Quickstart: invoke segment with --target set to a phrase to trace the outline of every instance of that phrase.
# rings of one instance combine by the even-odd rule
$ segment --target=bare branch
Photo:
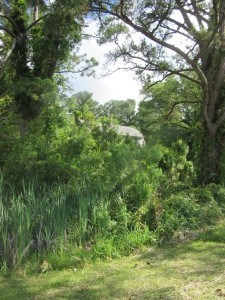
[[[82,69],[79,69],[75,71],[75,70],[64,69],[54,72],[57,74],[69,73],[74,74],[79,74],[87,71],[94,67],[94,64],[91,64],[87,66]]]
[[[11,54],[15,47],[16,43],[16,40],[17,39],[13,38],[11,47],[6,54],[5,57],[3,57],[0,61],[0,66],[5,63]]]
[[[196,17],[195,12],[193,10],[189,10],[185,9],[184,10],[186,14],[191,16]],[[209,20],[202,15],[200,15],[200,17],[201,21],[208,25],[209,25]],[[201,9],[201,12],[205,13],[203,14],[205,15],[209,15],[207,12]],[[178,7],[174,9],[180,11],[180,8]]]
[[[169,73],[164,79],[169,76],[174,75],[178,75],[191,81],[201,86],[201,82],[197,80],[190,76],[189,77],[187,73],[184,72],[193,72],[193,69],[189,68],[181,69],[177,70],[175,69],[171,69],[165,66],[164,65],[163,69],[156,63],[151,62],[147,59],[144,58],[137,55],[132,55],[130,51],[123,51],[125,50],[121,48],[118,43],[116,43],[120,51],[120,55],[119,55],[115,58],[119,58],[120,56],[124,56],[124,55],[134,60],[138,60],[146,64],[145,67],[138,65],[133,62],[134,67],[131,68],[131,67],[125,68],[129,70],[138,69],[144,71],[149,71],[160,72],[160,73],[164,72],[164,71]],[[119,68],[120,69],[126,69],[124,68]],[[119,69],[117,68],[117,69],[115,71]],[[158,81],[161,82],[161,81],[162,80]]]
[[[0,30],[2,30],[6,32],[11,36],[16,39],[17,37],[10,29],[4,26],[0,26]]]
[[[164,36],[166,37],[170,35],[178,34],[181,35],[190,40],[193,41],[193,38],[189,35],[186,33],[179,30],[179,28],[175,29],[173,29],[170,27],[166,25],[163,25],[162,23],[161,28],[167,29],[168,31]]]
[[[200,81],[197,80],[192,77],[187,75],[188,74],[183,73],[182,74],[183,70],[174,70],[172,74],[170,75],[178,75],[184,78],[189,80],[190,81],[199,85],[200,86],[202,85]]]
[[[172,114],[175,107],[180,104],[186,104],[184,103],[191,104],[200,104],[200,102],[198,101],[193,101],[183,100],[185,101],[180,101],[173,103],[173,104],[170,111],[166,116],[167,120],[171,114]]]
[[[179,22],[169,17],[167,17],[164,19],[178,26],[178,28],[181,28],[185,30],[186,31],[188,31],[188,27],[185,26],[185,24]]]
[[[167,78],[170,76],[171,76],[171,74],[167,74],[163,76],[162,79],[160,79],[152,83],[148,84],[148,86],[143,88],[143,93],[148,91],[150,89],[157,84],[162,82]]]
[[[185,22],[187,26],[189,31],[193,31],[194,33],[195,29],[190,19],[183,6],[183,5],[180,0],[176,0],[176,2],[182,15]]]
[[[203,28],[202,20],[197,6],[196,3],[196,1],[195,0],[191,0],[192,6],[193,6],[195,15],[199,25],[200,30],[202,28]]]
[[[18,33],[19,33],[19,30],[17,25],[13,19],[9,16],[7,15],[3,15],[1,12],[0,14],[0,18],[4,18],[8,20],[15,28]]]

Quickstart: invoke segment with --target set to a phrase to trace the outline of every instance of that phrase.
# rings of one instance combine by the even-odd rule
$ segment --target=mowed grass
[[[225,236],[223,237],[225,222],[213,228],[200,234],[196,241],[178,243],[162,247],[151,247],[140,250],[130,256],[109,262],[104,262],[86,265],[83,269],[79,269],[75,272],[71,269],[60,271],[52,271],[34,276],[26,276],[20,271],[16,271],[8,277],[0,278],[0,299],[81,299],[99,300],[100,299],[124,299],[129,300],[142,299],[165,299],[169,300],[184,299],[220,299],[225,297]],[[216,237],[220,237],[218,242],[215,241]]]

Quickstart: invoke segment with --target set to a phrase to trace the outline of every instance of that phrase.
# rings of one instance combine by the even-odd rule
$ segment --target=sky
[[[101,45],[100,47],[97,43],[94,38],[87,40],[83,40],[82,45],[80,50],[81,54],[86,53],[89,58],[93,57],[99,62],[99,66],[96,69],[96,74],[95,78],[91,77],[77,77],[76,79],[71,77],[70,82],[70,86],[73,90],[72,89],[71,95],[81,91],[87,91],[93,94],[93,99],[101,103],[104,103],[110,100],[118,100],[135,99],[137,104],[141,101],[141,96],[139,92],[141,88],[141,83],[137,80],[134,79],[135,75],[133,71],[124,71],[120,70],[112,74],[113,75],[104,76],[106,69],[105,65],[106,61],[105,54],[114,48],[113,44]],[[92,35],[95,35],[97,30],[97,25],[95,21],[90,21],[89,26],[85,29],[85,33]],[[185,41],[179,35],[179,44],[180,48],[185,47]],[[132,37],[137,41],[141,38],[141,34],[136,34]],[[182,17],[176,12],[176,20]],[[176,37],[173,42],[174,44],[178,43]],[[109,70],[113,68],[113,66],[108,65]],[[117,65],[118,67],[122,67],[121,65]],[[173,51],[171,54],[174,55]]]
[[[104,103],[110,100],[118,100],[135,99],[137,103],[140,101],[140,96],[139,91],[142,85],[138,81],[134,79],[134,73],[130,71],[130,72],[121,70],[116,72],[111,75],[103,76],[105,72],[106,67],[104,66],[106,62],[105,55],[113,46],[111,45],[103,45],[99,46],[93,38],[92,39],[83,41],[80,51],[82,53],[86,53],[89,58],[93,57],[99,62],[99,66],[96,69],[96,74],[95,78],[86,76],[82,77],[80,76],[75,78],[73,77],[70,78],[70,85],[72,89],[71,95],[72,94],[82,91],[87,91],[93,93],[93,99],[101,103]]]

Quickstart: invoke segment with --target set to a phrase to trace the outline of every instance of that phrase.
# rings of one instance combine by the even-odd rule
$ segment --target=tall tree
[[[85,67],[77,67],[80,61],[76,51],[82,38],[82,33],[83,19],[87,12],[87,1],[72,1],[68,0],[64,1],[60,0],[51,1],[39,0],[10,0],[6,1],[0,1],[0,28],[2,31],[2,38],[1,40],[3,49],[0,53],[1,81],[0,95],[5,93],[8,88],[8,92],[15,100],[18,112],[22,117],[24,121],[29,121],[35,118],[39,114],[44,101],[42,96],[47,90],[51,90],[54,85],[53,76],[58,73],[71,72],[81,72],[90,68],[95,64],[95,60],[87,61]]]
[[[82,91],[84,92],[79,92],[71,96],[68,100],[68,105],[70,106],[74,106],[74,108],[79,109],[77,110],[83,111],[86,104],[88,107],[89,111],[91,111],[97,118],[99,109],[99,104],[97,101],[93,100],[93,94],[86,91]]]
[[[199,137],[200,132],[199,131],[199,121],[201,118],[200,114],[201,92],[197,84],[191,82],[184,78],[182,80],[178,80],[175,76],[171,76],[164,81],[157,84],[147,91],[145,91],[146,99],[140,102],[138,112],[136,116],[136,119],[143,133],[148,136],[160,132],[158,139],[163,142],[166,140],[171,143],[171,137],[179,139],[183,137],[190,140],[190,136],[195,135]],[[175,133],[171,136],[168,132],[172,132]],[[162,130],[165,131],[163,134]]]
[[[122,125],[131,125],[132,119],[134,116],[136,112],[135,111],[136,101],[133,99],[129,99],[125,100],[111,100],[107,102],[103,105],[101,107],[102,112],[101,113],[102,116],[106,116],[109,117],[113,115],[119,122]]]
[[[125,68],[134,69],[141,79],[146,89],[156,82],[163,80],[169,76],[176,74],[198,84],[202,92],[201,108],[202,122],[204,129],[202,145],[202,180],[209,181],[218,181],[220,171],[219,164],[221,154],[224,149],[225,139],[225,99],[224,95],[225,85],[224,81],[225,59],[225,1],[219,0],[128,0],[94,0],[92,4],[92,10],[101,15],[102,25],[100,29],[101,35],[100,42],[114,41],[117,47],[108,57],[113,60],[121,58],[127,64]],[[120,34],[126,32],[126,38],[124,43],[118,38]],[[151,72],[155,75],[156,81],[152,81]],[[141,41],[137,36],[142,36]]]

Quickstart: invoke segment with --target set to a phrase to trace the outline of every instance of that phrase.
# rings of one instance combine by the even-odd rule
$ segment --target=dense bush
[[[75,123],[73,114],[63,115],[63,111],[59,109],[59,117],[51,124],[52,111],[47,115],[30,123],[23,138],[16,134],[11,137],[15,142],[1,163],[3,171],[0,175],[0,264],[3,272],[26,261],[31,272],[77,265],[82,265],[86,259],[112,258],[127,254],[136,248],[153,241],[161,242],[170,239],[179,231],[194,229],[206,224],[212,224],[223,217],[225,189],[222,185],[211,185],[204,187],[193,187],[192,184],[195,174],[192,163],[187,159],[188,148],[184,141],[178,140],[168,147],[157,144],[140,148],[130,137],[120,137],[110,126],[109,118],[103,118],[101,127],[88,110],[82,112],[84,121],[79,124]],[[35,261],[36,269],[29,264]]]
[[[156,231],[159,239],[170,238],[174,235],[175,232],[181,231],[185,229],[192,229],[197,228],[198,223],[199,211],[199,206],[192,197],[185,194],[180,193],[176,195],[172,195],[162,203],[162,206],[160,214],[158,218],[158,225]]]

